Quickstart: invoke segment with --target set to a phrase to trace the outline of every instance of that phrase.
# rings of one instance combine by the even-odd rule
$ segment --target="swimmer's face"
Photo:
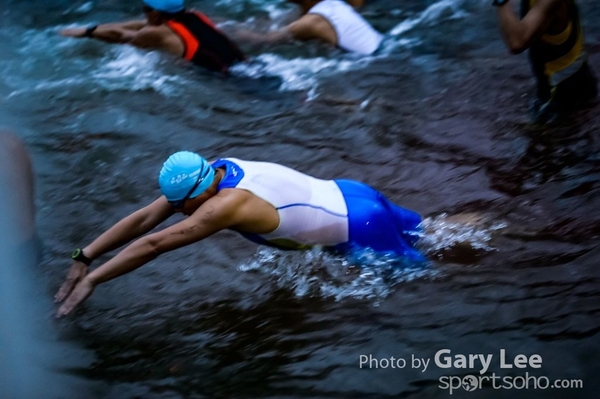
[[[185,215],[188,216],[192,215],[202,204],[208,200],[212,196],[208,192],[204,192],[204,193],[192,199],[188,199],[184,204],[182,208],[178,210],[176,208],[176,212],[180,212]]]
[[[195,209],[194,210],[192,206],[189,205],[193,202],[193,199],[186,199],[182,201],[170,202],[170,204],[173,208],[176,213],[183,213],[183,214],[188,216],[192,214],[193,213]]]

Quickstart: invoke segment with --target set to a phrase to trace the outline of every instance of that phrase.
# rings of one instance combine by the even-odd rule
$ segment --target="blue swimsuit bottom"
[[[347,251],[358,248],[370,248],[377,252],[388,253],[404,256],[416,260],[424,260],[423,256],[414,246],[419,237],[420,230],[421,216],[415,212],[396,205],[375,189],[363,183],[350,180],[334,180],[342,192],[348,208],[349,234],[349,242],[337,245],[336,249]]]

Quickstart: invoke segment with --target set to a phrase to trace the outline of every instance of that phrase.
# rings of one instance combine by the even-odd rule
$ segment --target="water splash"
[[[93,9],[94,3],[90,1],[90,2],[83,3],[83,4],[76,8],[74,12],[78,14],[83,14],[91,12]]]
[[[359,56],[349,53],[344,54],[338,58],[300,58],[286,59],[278,55],[269,53],[257,56],[251,64],[239,64],[232,69],[235,73],[243,76],[255,78],[264,77],[280,77],[282,81],[279,91],[289,91],[308,90],[308,101],[318,97],[318,83],[322,79],[343,71],[363,69],[375,60],[388,57],[400,49],[409,49],[419,45],[422,39],[418,37],[403,37],[403,34],[419,26],[432,26],[444,20],[451,20],[464,18],[468,14],[461,9],[463,0],[443,0],[431,5],[417,17],[403,21],[397,25],[386,34],[380,49],[374,54],[370,56]],[[257,0],[252,4],[261,6],[263,10],[268,12],[272,19],[281,17],[281,13],[288,12],[281,9],[281,1],[269,2]]]
[[[249,5],[253,7],[267,11],[274,12],[276,16],[283,12],[286,5],[286,0],[247,0],[243,1],[235,0],[218,0],[214,6],[226,8],[230,13],[238,13],[244,11],[245,7]],[[269,14],[271,18],[275,15]]]
[[[403,21],[390,30],[389,35],[393,36],[397,36],[407,32],[418,26],[433,26],[444,20],[451,20],[464,18],[469,15],[461,9],[462,1],[450,0],[443,0],[431,5],[415,18]]]
[[[270,248],[261,247],[249,261],[239,266],[238,270],[246,272],[254,271],[268,274],[278,288],[291,289],[297,297],[317,297],[332,298],[338,301],[348,298],[373,301],[375,305],[392,293],[394,285],[426,276],[433,276],[437,272],[423,263],[413,263],[387,255],[382,255],[368,249],[356,253],[349,257],[334,254],[315,248],[309,251],[282,251]]]
[[[317,76],[321,76],[347,70],[355,67],[355,62],[348,60],[327,59],[322,57],[312,58],[302,58],[286,59],[274,54],[262,54],[255,58],[254,62],[247,64],[239,64],[234,67],[233,71],[249,77],[276,76],[281,77],[283,81],[280,90],[305,90],[314,87],[318,81]]]
[[[152,90],[168,96],[175,96],[181,94],[185,86],[193,83],[187,80],[179,74],[170,74],[161,67],[162,58],[158,52],[152,51],[148,52],[128,46],[121,46],[114,49],[103,61],[98,69],[92,73],[92,79],[103,88],[110,90],[128,90],[133,91]]]
[[[23,44],[18,50],[21,55],[27,55],[27,61],[24,63],[17,59],[10,59],[0,62],[0,70],[4,71],[2,82],[13,89],[9,97],[25,94],[34,91],[75,88],[95,89],[99,88],[109,91],[125,90],[130,91],[152,90],[168,97],[177,96],[196,80],[189,76],[194,72],[184,69],[167,61],[163,55],[156,51],[143,51],[127,45],[108,47],[103,57],[91,57],[90,53],[103,53],[97,50],[104,45],[100,43],[60,37],[56,28],[42,30],[30,30],[23,34]],[[47,48],[54,48],[55,52],[49,52]],[[65,57],[69,59],[69,63],[64,62]],[[43,74],[44,78],[40,79],[39,74]]]
[[[58,36],[58,29],[72,26],[61,26],[43,30],[31,30],[24,32],[19,52],[30,60],[25,66],[15,61],[2,69],[9,72],[5,76],[19,76],[21,81],[7,80],[6,85],[16,88],[10,96],[18,95],[33,90],[37,91],[52,90],[58,87],[99,87],[109,91],[125,90],[130,91],[152,90],[168,97],[178,96],[191,84],[198,80],[198,75],[174,65],[170,69],[163,55],[158,52],[140,50],[130,46],[113,46],[100,58],[88,56],[90,52],[96,52],[97,47],[103,44],[65,38]],[[319,82],[329,76],[345,71],[363,69],[375,60],[388,57],[402,49],[409,49],[420,44],[422,39],[417,36],[407,38],[404,34],[418,26],[430,26],[443,20],[463,18],[466,14],[460,7],[464,1],[443,0],[433,4],[416,17],[401,22],[387,33],[380,50],[372,56],[361,57],[348,53],[343,54],[337,53],[330,58],[321,57],[307,58],[300,57],[288,59],[274,53],[267,53],[256,56],[251,63],[234,65],[232,72],[239,76],[254,78],[277,77],[281,79],[280,91],[307,91],[308,101],[318,97]],[[290,12],[289,4],[282,0],[249,0],[249,5],[267,13],[274,24]],[[37,73],[40,68],[46,68],[48,76],[43,81],[29,82],[28,75]],[[247,7],[231,0],[221,0],[216,6]],[[66,66],[62,58],[70,58],[70,64]],[[82,7],[86,13],[90,3],[86,3]],[[48,53],[48,48],[55,48],[57,52]]]
[[[496,221],[490,222],[480,216],[474,215],[465,218],[459,219],[455,216],[449,216],[445,213],[437,216],[424,219],[421,225],[423,232],[418,242],[419,248],[427,255],[433,255],[460,246],[467,246],[476,251],[483,251],[488,252],[496,250],[491,244],[493,238],[496,233],[505,228],[507,224],[501,221]]]

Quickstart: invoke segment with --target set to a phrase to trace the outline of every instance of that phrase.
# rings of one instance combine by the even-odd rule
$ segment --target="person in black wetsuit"
[[[520,9],[521,19],[509,4],[510,0],[493,0],[493,5],[497,6],[501,32],[507,46],[512,53],[520,53],[528,49],[533,72],[537,80],[536,95],[532,105],[533,117],[536,122],[546,122],[559,114],[585,105],[596,97],[598,91],[596,79],[589,65],[584,47],[584,37],[579,14],[575,0],[521,0]]]
[[[187,11],[184,7],[184,0],[144,0],[143,9],[147,20],[141,20],[95,25],[85,28],[64,29],[60,32],[62,36],[82,38],[92,38],[112,43],[129,44],[140,48],[162,50],[180,56],[193,63],[211,70],[226,73],[234,63],[245,60],[245,56],[235,43],[216,27],[210,19],[200,12],[191,10]]]

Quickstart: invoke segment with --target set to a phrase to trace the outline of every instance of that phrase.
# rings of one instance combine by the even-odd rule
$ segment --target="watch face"
[[[74,251],[71,256],[72,258],[73,259],[74,259],[80,256],[81,253],[81,249],[77,248],[79,249],[74,250]]]

